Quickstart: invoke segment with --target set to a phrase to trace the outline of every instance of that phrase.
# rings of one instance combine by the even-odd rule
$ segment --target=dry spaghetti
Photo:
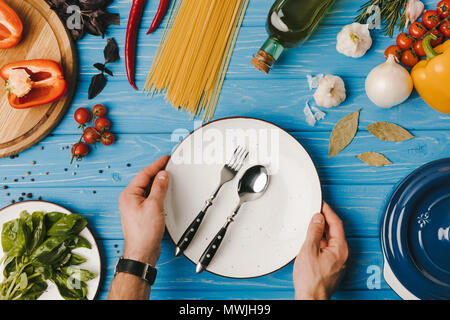
[[[194,118],[203,112],[203,120],[213,117],[239,31],[248,5],[249,0],[179,0],[173,2],[166,27],[163,34],[157,53],[146,82],[144,91],[151,94],[158,93],[163,93],[169,102],[177,108],[188,111]]]

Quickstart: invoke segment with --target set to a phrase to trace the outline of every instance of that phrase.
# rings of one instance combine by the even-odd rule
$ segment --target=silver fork
[[[233,179],[242,167],[249,153],[245,147],[239,146],[235,149],[232,157],[228,163],[224,165],[221,171],[220,176],[220,180],[219,184],[214,192],[211,196],[206,202],[203,208],[197,216],[191,223],[179,240],[176,247],[175,252],[175,256],[177,256],[185,250],[188,246],[192,240],[194,236],[198,230],[203,219],[207,211],[212,204],[222,186]]]

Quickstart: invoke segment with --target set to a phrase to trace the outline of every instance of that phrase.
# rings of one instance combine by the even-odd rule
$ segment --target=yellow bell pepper
[[[437,37],[431,34],[425,37],[422,41],[424,50],[428,59],[418,62],[414,67],[411,72],[415,88],[424,101],[435,110],[443,113],[450,114],[450,40],[449,40],[433,49],[429,41]]]

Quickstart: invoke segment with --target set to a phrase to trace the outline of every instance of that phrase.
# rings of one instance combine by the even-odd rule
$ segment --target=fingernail
[[[166,180],[168,176],[167,173],[168,172],[162,171],[160,173],[159,171],[157,178],[160,180]]]
[[[312,221],[314,222],[312,223],[321,224],[322,224],[323,220],[323,215],[319,213],[316,213],[313,217]]]

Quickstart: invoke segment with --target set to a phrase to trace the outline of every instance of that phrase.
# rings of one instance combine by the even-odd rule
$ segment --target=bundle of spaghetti
[[[176,108],[187,111],[194,117],[199,116],[203,111],[203,120],[213,117],[227,71],[249,0],[180,0],[173,1],[168,20],[157,52],[146,82],[144,91],[150,94],[164,94],[167,100]]]

